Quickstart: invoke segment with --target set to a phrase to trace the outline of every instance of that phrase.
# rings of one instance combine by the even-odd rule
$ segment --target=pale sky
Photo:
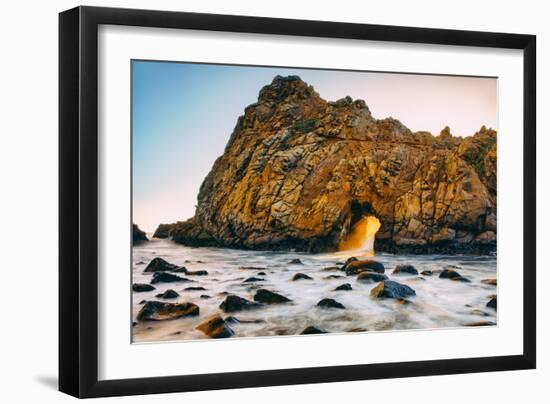
[[[275,75],[297,75],[309,84],[328,102],[350,95],[354,99],[364,99],[375,118],[381,119],[392,116],[414,131],[427,130],[437,135],[443,127],[449,126],[453,135],[471,136],[483,125],[497,129],[497,79],[483,78],[298,69],[196,64],[163,62],[132,61],[132,100],[133,182],[133,221],[147,232],[153,232],[159,223],[169,223],[193,217],[199,187],[210,170],[215,159],[221,155],[238,118],[246,106],[256,101],[260,89],[271,82]]]

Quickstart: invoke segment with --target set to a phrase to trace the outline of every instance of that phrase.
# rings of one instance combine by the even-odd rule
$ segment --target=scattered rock
[[[344,277],[340,275],[330,275],[323,278],[327,280],[334,279],[339,279]]]
[[[228,313],[237,311],[253,309],[261,307],[262,305],[258,303],[250,301],[235,295],[228,295],[224,301],[220,304],[219,308],[223,310],[224,312]]]
[[[135,292],[145,292],[155,290],[155,287],[151,285],[147,284],[135,283],[132,286],[132,290]]]
[[[421,275],[427,276],[431,276],[433,275],[433,271],[429,270],[423,270],[421,273]]]
[[[248,266],[240,266],[239,269],[244,270],[264,270],[268,269],[266,267]]]
[[[265,276],[266,274],[266,272],[262,271],[261,271],[256,274],[259,276]]]
[[[385,298],[404,299],[408,297],[416,295],[415,291],[410,287],[406,285],[390,280],[386,280],[381,282],[375,287],[371,291],[371,295],[376,298]]]
[[[471,282],[470,280],[462,276],[457,272],[451,269],[445,269],[440,273],[439,278],[446,279],[450,279],[454,281],[466,282],[467,283]]]
[[[170,271],[174,271],[178,269],[178,266],[175,265],[167,262],[167,261],[159,257],[155,257],[147,266],[144,271],[145,272],[149,272]]]
[[[200,295],[200,299],[210,299],[211,297],[211,296],[204,294],[202,295]]]
[[[418,275],[418,271],[415,267],[411,265],[406,264],[404,265],[397,265],[392,273],[392,275],[404,274],[417,275]]]
[[[204,276],[208,275],[208,272],[205,270],[200,270],[194,271],[186,270],[188,269],[184,267],[180,267],[173,271],[171,272],[181,272],[187,274],[185,275],[194,276]]]
[[[177,292],[171,289],[169,289],[162,293],[156,295],[157,298],[172,299],[176,298],[180,296]]]
[[[169,273],[163,272],[153,272],[153,277],[150,283],[153,284],[162,283],[183,282],[193,282],[189,279],[180,277],[180,276]]]
[[[205,321],[197,326],[196,329],[201,331],[208,336],[212,338],[227,338],[233,336],[234,332],[228,324],[223,320],[219,314],[215,314]]]
[[[303,265],[303,263],[299,258],[295,258],[288,262],[288,264],[300,265]]]
[[[333,309],[331,308],[338,309],[345,309],[345,306],[333,299],[327,298],[323,299],[317,303],[317,306],[324,309]]]
[[[239,319],[233,316],[227,316],[225,319],[226,322],[232,324],[254,324],[265,323],[265,320],[260,319],[244,320]]]
[[[292,301],[284,296],[266,289],[259,289],[254,296],[254,301],[262,303],[270,304],[277,303],[284,303]]]
[[[493,326],[497,324],[491,321],[476,321],[478,322],[473,322],[465,324],[465,326],[472,327],[489,326]]]
[[[355,275],[361,272],[368,271],[380,273],[385,273],[385,268],[383,264],[377,261],[368,259],[367,260],[353,261],[345,265],[343,269],[346,273],[346,275]]]
[[[250,277],[246,279],[242,282],[244,283],[261,282],[265,281],[265,279],[261,278],[254,277]]]
[[[330,266],[328,267],[322,268],[322,271],[337,271],[341,270],[341,268],[337,266]]]
[[[188,287],[184,288],[184,291],[204,291],[208,289],[205,289],[205,288],[201,286],[196,286],[198,287]]]
[[[199,316],[199,307],[192,303],[167,303],[156,301],[147,301],[137,315],[137,319],[141,321],[155,321],[168,320],[182,317],[193,316]]]
[[[484,279],[480,281],[483,284],[494,286],[497,286],[497,279]]]
[[[347,331],[348,332],[364,332],[368,331],[368,329],[360,327],[354,327],[356,328],[352,328]]]
[[[377,273],[373,272],[362,272],[357,276],[357,280],[360,282],[367,283],[372,283],[384,281],[388,279],[388,277],[384,274]]]
[[[328,332],[319,327],[313,326],[308,326],[299,334],[304,335],[319,334],[323,334]]]
[[[135,244],[139,244],[143,242],[148,241],[148,238],[146,237],[146,233],[140,229],[139,229],[138,225],[134,224],[132,224],[132,235],[133,243]]]
[[[476,309],[469,311],[469,314],[480,316],[486,317],[491,315],[490,314],[482,310]]]
[[[141,305],[146,303],[148,301],[144,300],[142,300],[137,304]]]
[[[297,273],[293,276],[292,280],[294,281],[301,280],[313,280],[313,278],[305,274],[301,273]]]
[[[486,307],[491,308],[495,310],[497,310],[497,297],[492,297],[488,303],[487,302]]]
[[[348,291],[352,290],[352,286],[348,283],[346,283],[339,286],[334,289],[336,291]]]

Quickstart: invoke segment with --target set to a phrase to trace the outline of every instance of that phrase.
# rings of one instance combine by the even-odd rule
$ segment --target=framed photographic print
[[[94,397],[535,368],[535,98],[535,36],[525,35],[157,11],[80,7],[60,13],[60,390],[78,397]]]

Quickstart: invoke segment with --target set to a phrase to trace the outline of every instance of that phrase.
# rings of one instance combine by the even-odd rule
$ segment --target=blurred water
[[[203,247],[195,248],[179,245],[167,240],[154,240],[133,248],[133,283],[149,283],[153,274],[142,272],[154,257],[161,257],[171,263],[184,266],[189,270],[208,270],[208,276],[183,276],[193,279],[195,283],[161,283],[155,285],[156,291],[133,293],[133,321],[142,305],[138,303],[143,300],[161,300],[154,296],[168,289],[175,289],[181,296],[166,302],[192,302],[200,306],[200,316],[159,322],[139,322],[133,329],[134,342],[198,339],[208,338],[194,327],[216,312],[226,316],[218,307],[225,298],[227,292],[251,300],[258,286],[277,292],[292,299],[292,303],[265,306],[259,309],[230,313],[241,320],[264,320],[264,322],[232,325],[236,337],[251,337],[300,334],[307,326],[314,325],[330,332],[370,331],[458,327],[482,321],[496,322],[496,312],[485,307],[491,295],[496,295],[497,287],[480,283],[481,279],[496,278],[496,257],[487,256],[405,255],[375,254],[373,258],[383,263],[390,279],[409,285],[416,291],[416,296],[409,299],[412,303],[404,305],[392,299],[379,300],[370,297],[370,290],[377,285],[361,283],[339,271],[324,271],[323,269],[343,262],[351,255],[358,256],[356,252],[312,254],[294,252],[250,251]],[[405,263],[414,265],[418,270],[440,270],[451,264],[462,275],[470,279],[471,283],[458,282],[433,276],[391,275],[395,265]],[[347,310],[324,310],[316,307],[317,302],[325,297],[332,298],[343,304]],[[299,272],[312,276],[313,280],[291,281],[293,275]],[[335,287],[350,282],[353,291],[334,291]],[[242,282],[252,275],[266,280],[254,284]],[[183,291],[188,286],[203,286],[206,291]],[[299,258],[304,265],[288,263],[293,258]],[[343,276],[337,279],[325,279],[331,275]],[[241,267],[255,267],[261,269],[241,269]],[[200,299],[205,293],[211,299]],[[265,276],[256,275],[261,271],[266,272]]]

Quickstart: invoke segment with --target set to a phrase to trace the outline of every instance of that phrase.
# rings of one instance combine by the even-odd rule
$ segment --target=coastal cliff
[[[222,156],[218,158],[200,188],[195,217],[172,225],[168,232],[175,242],[195,246],[220,246],[250,249],[293,249],[312,252],[337,250],[350,236],[358,222],[369,216],[377,217],[380,226],[375,235],[374,247],[378,251],[420,253],[487,253],[496,250],[496,131],[483,127],[471,137],[454,137],[447,127],[437,136],[424,132],[412,132],[395,118],[375,119],[364,101],[346,97],[334,102],[327,102],[309,85],[296,76],[276,76],[270,84],[261,89],[257,102],[248,106],[239,118]]]

